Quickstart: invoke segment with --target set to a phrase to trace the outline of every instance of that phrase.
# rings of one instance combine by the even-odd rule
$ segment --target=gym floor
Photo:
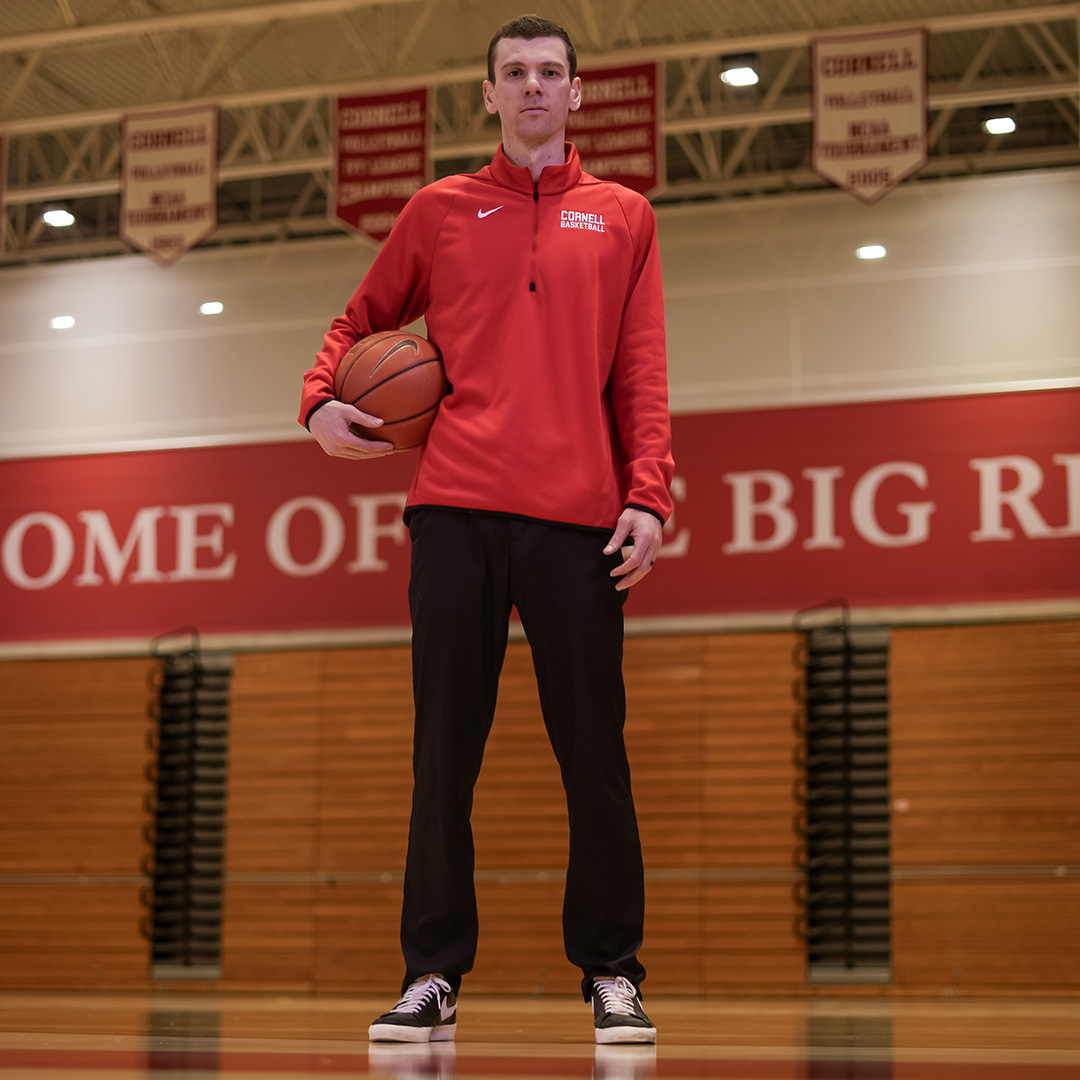
[[[280,1078],[368,1075],[389,1080],[469,1080],[473,1077],[573,1078],[582,1080],[893,1080],[1080,1080],[1080,999],[826,998],[787,1000],[645,998],[645,1006],[659,1029],[658,1046],[594,1046],[588,1005],[572,998],[461,998],[458,1043],[430,1046],[368,1045],[367,1023],[388,1006],[381,998],[175,993],[132,994],[0,993],[0,1080],[122,1080],[146,1076]]]

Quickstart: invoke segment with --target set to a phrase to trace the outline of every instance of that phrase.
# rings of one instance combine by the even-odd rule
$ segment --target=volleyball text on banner
[[[398,215],[410,197],[431,180],[429,96],[426,88],[390,94],[337,98],[335,113],[335,174],[332,220],[352,232],[379,242],[385,239]]]
[[[193,109],[125,115],[122,127],[123,160],[121,182],[120,236],[123,240],[168,266],[215,231],[217,224],[217,165],[219,113],[217,107],[207,106]]]
[[[660,131],[660,65],[655,62],[582,74],[582,104],[578,111],[569,113],[567,126],[568,138],[578,148],[584,171],[601,179],[616,181],[647,196],[656,191],[663,181],[663,146]]]
[[[928,159],[926,108],[926,30],[917,28],[893,32],[815,39],[811,44],[813,83],[813,134],[812,167],[819,175],[864,202],[874,203],[925,165]]]

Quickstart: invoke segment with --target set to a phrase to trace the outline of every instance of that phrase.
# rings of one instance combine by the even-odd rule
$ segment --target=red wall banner
[[[675,416],[676,507],[655,572],[630,592],[627,615],[663,616],[792,611],[841,596],[854,607],[991,603],[1080,598],[1080,389]],[[400,513],[415,461],[413,453],[362,463],[327,458],[312,441],[0,462],[0,642],[152,637],[191,624],[205,634],[249,634],[406,626],[409,549]]]
[[[659,119],[661,112],[661,66],[655,62],[635,66],[579,73],[582,80],[582,105],[568,116],[567,137],[578,149],[585,171],[598,178],[617,182],[647,196],[658,189],[664,179],[663,148]]]
[[[431,180],[430,123],[427,88],[389,94],[337,98],[335,112],[335,183],[331,218],[352,232],[379,242],[386,238],[398,214],[412,195]]]

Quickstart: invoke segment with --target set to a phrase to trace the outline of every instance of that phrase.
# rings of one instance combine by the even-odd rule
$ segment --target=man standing
[[[523,16],[501,27],[490,44],[483,93],[487,112],[500,116],[502,144],[493,162],[475,175],[447,177],[412,197],[342,317],[335,320],[305,382],[301,418],[328,454],[363,459],[391,452],[390,444],[353,435],[349,422],[375,426],[381,421],[333,399],[333,374],[343,355],[359,338],[425,317],[429,337],[440,349],[453,390],[442,403],[419,459],[405,508],[412,544],[410,588],[415,709],[414,784],[401,930],[406,972],[398,1005],[370,1025],[370,1039],[414,1042],[454,1039],[460,978],[472,968],[478,934],[470,820],[473,791],[494,712],[511,608],[516,605],[532,650],[544,719],[566,789],[571,845],[562,918],[567,957],[583,970],[582,993],[593,1006],[596,1042],[654,1042],[656,1031],[639,1004],[644,906],[643,868],[623,735],[622,608],[626,590],[650,572],[660,547],[672,476],[661,275],[653,210],[641,195],[583,173],[576,149],[564,140],[567,117],[582,102],[574,48],[563,28],[536,16]]]

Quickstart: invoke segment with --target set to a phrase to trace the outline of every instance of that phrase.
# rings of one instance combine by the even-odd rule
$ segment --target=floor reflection
[[[509,1055],[491,1059],[464,1054],[462,1059],[466,1076],[487,1073],[491,1067],[508,1076],[534,1076],[551,1074],[577,1076],[584,1080],[649,1080],[656,1076],[657,1056],[656,1045],[597,1045],[593,1054],[552,1060],[530,1056]],[[454,1043],[407,1044],[370,1044],[367,1051],[368,1072],[373,1076],[404,1080],[456,1080],[459,1054]]]
[[[373,1043],[369,1045],[367,1052],[368,1071],[372,1074],[391,1077],[395,1080],[454,1080],[456,1073],[456,1045],[450,1041],[440,1043],[414,1044]]]
[[[807,1018],[805,1043],[809,1050],[807,1080],[893,1080],[893,1029],[891,1016],[871,1016],[852,1014],[826,1015],[810,1013]],[[855,1049],[867,1056],[856,1059],[847,1058]]]
[[[327,1077],[386,1080],[895,1080],[1080,1080],[1080,999],[983,1000],[895,999],[708,1000],[692,998],[651,1000],[650,1013],[660,1029],[658,1045],[594,1045],[587,1009],[579,999],[471,998],[455,1044],[368,1044],[365,1029],[383,1001],[349,996],[190,994],[0,994],[0,1080],[308,1080]]]
[[[656,1074],[657,1050],[655,1045],[616,1045],[596,1045],[592,1075],[593,1080],[649,1080]]]
[[[215,1010],[167,1009],[152,1007],[147,1011],[147,1073],[152,1074],[165,1072],[180,1076],[198,1074],[203,1077],[217,1077],[221,1068],[220,1040],[221,1036],[221,1015]]]

